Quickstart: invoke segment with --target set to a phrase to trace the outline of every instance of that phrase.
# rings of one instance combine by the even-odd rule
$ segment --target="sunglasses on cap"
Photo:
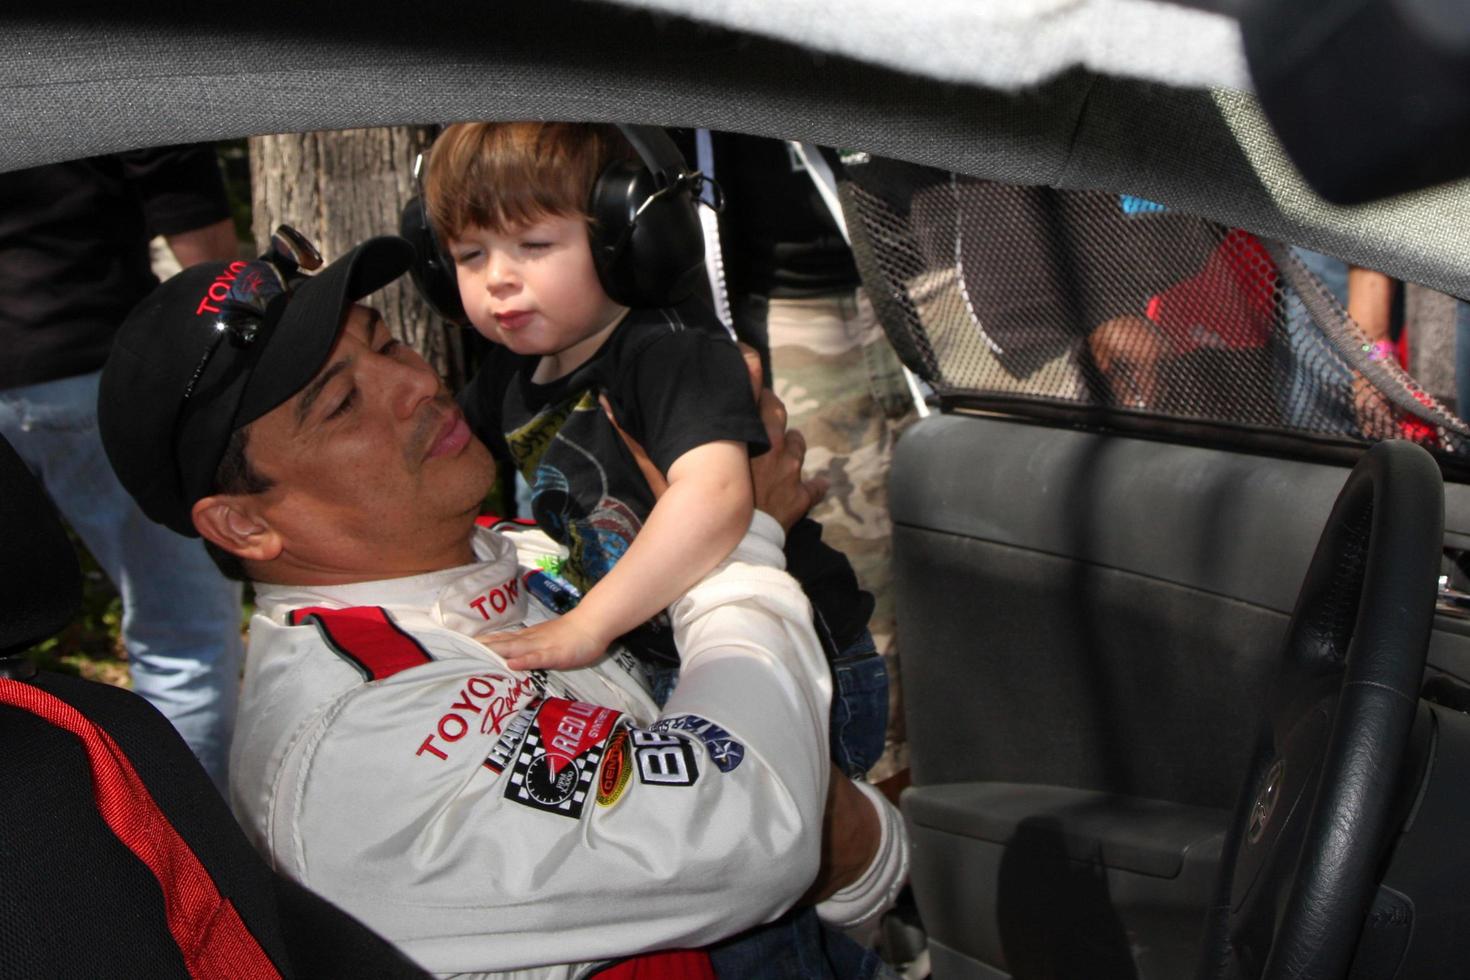
[[[322,256],[313,243],[290,225],[282,224],[274,230],[268,250],[253,261],[241,263],[225,294],[214,306],[215,318],[211,326],[215,335],[205,350],[185,387],[181,401],[187,403],[223,340],[228,337],[232,346],[242,350],[253,344],[266,320],[270,304],[287,294],[306,277],[303,273],[315,271],[323,265]]]

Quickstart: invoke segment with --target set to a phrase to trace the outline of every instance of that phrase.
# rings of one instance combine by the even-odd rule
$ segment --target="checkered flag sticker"
[[[534,725],[522,743],[509,777],[505,797],[528,807],[577,819],[581,816],[603,755],[604,746],[601,742],[590,746],[581,754],[571,759],[547,753],[540,730]]]

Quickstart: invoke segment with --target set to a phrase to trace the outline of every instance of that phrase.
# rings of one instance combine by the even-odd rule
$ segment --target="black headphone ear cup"
[[[400,235],[409,241],[414,248],[415,258],[409,269],[411,278],[421,297],[438,315],[451,322],[464,326],[468,325],[468,318],[463,308],[453,261],[440,245],[428,216],[425,203],[421,195],[415,195],[405,205],[400,216]]]
[[[675,304],[695,292],[704,277],[704,238],[691,183],[660,194],[651,171],[639,161],[621,160],[608,165],[595,183],[587,211],[593,220],[590,233],[594,263],[604,291],[618,303],[631,307],[656,308]]]

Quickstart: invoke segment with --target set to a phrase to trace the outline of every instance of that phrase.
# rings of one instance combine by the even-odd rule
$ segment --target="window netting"
[[[1283,431],[1360,442],[1403,437],[1461,458],[1470,452],[1470,428],[1422,389],[1392,358],[1375,349],[1338,301],[1286,246],[1126,195],[996,183],[864,154],[844,160],[849,179],[843,190],[855,247],[871,296],[900,355],[943,398],[992,397],[1084,407],[1205,424]]]

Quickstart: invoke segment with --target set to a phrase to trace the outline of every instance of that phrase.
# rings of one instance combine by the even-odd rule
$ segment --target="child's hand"
[[[518,631],[483,634],[476,638],[500,656],[514,670],[547,669],[570,669],[589,665],[604,653],[608,643],[598,632],[587,627],[575,609],[559,618]]]

